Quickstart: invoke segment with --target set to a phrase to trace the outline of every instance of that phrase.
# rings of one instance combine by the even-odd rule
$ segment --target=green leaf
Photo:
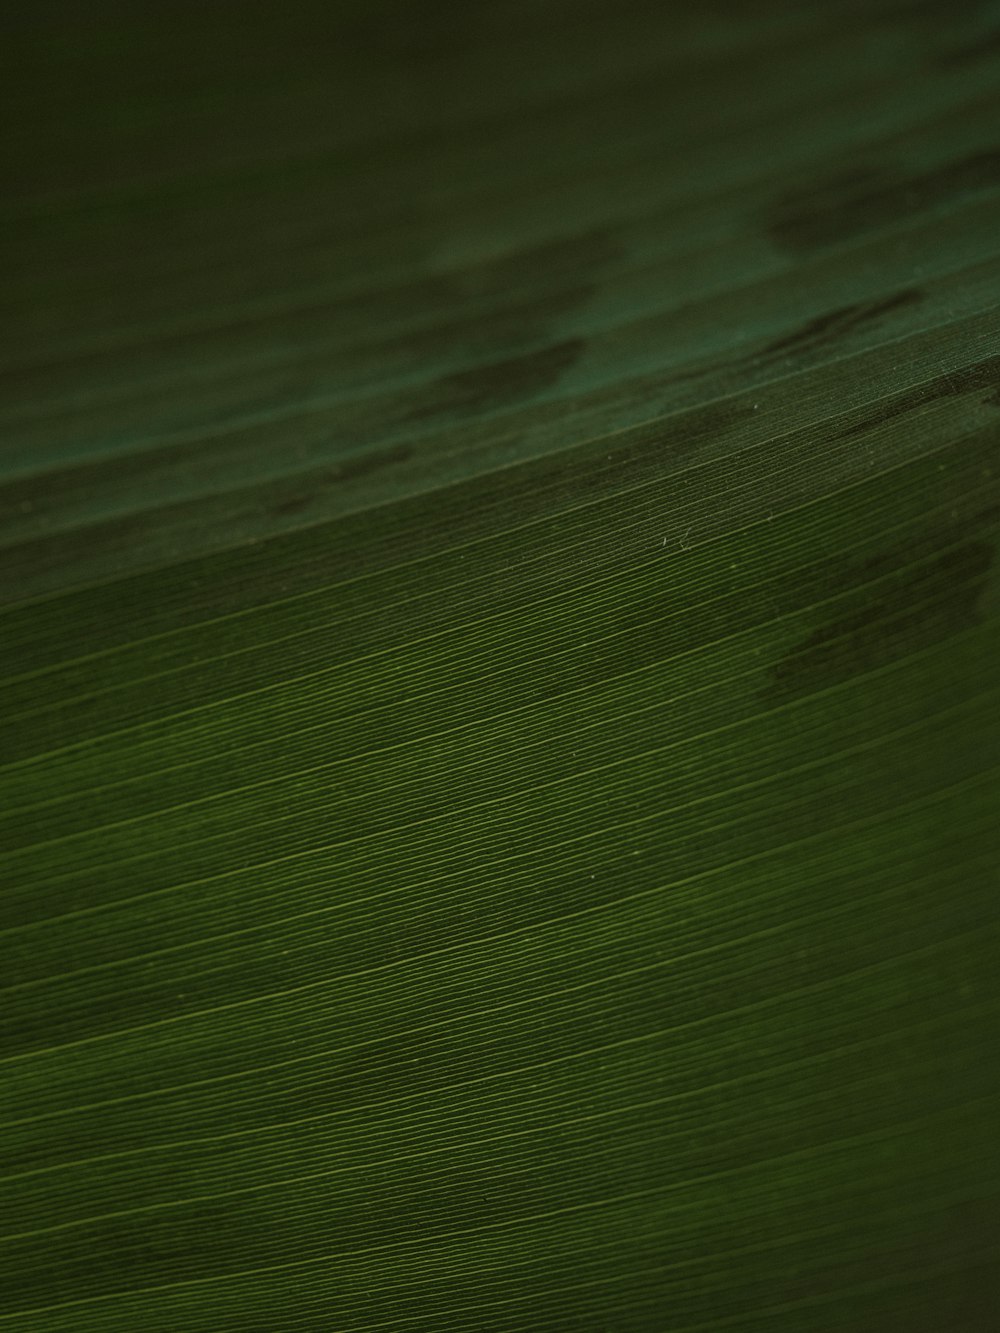
[[[11,21],[9,193],[0,210],[8,286],[0,456],[0,661],[5,715],[0,770],[0,1331],[412,1331],[987,1330],[996,1327],[1000,1210],[997,911],[1000,603],[995,557],[1000,509],[1000,121],[997,5],[600,5],[581,0],[422,9],[384,1],[373,9],[66,8]]]

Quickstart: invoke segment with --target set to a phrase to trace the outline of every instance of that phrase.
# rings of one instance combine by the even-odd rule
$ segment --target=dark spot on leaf
[[[665,422],[658,422],[655,427],[657,439],[662,441],[665,451],[669,457],[682,457],[695,452],[703,445],[714,442],[731,430],[755,418],[756,413],[753,407],[744,401],[726,399],[680,412],[669,413]]]
[[[973,154],[925,173],[906,175],[894,169],[866,169],[838,174],[783,197],[769,222],[769,233],[778,246],[793,253],[809,252],[888,226],[940,204],[977,192],[1000,187],[1000,149]]]
[[[511,358],[443,377],[427,391],[428,402],[409,413],[408,420],[419,420],[452,414],[463,415],[484,411],[528,399],[550,387],[578,360],[583,348],[583,339],[570,339],[525,355]]]
[[[355,480],[388,466],[407,461],[413,454],[412,446],[405,444],[395,446],[342,460],[319,474],[314,474],[312,488],[307,491],[298,490],[293,494],[272,504],[269,511],[273,517],[291,516],[303,512],[326,485]]]
[[[595,292],[595,284],[585,284],[540,294],[535,293],[522,300],[508,299],[497,308],[484,310],[472,301],[461,315],[427,329],[410,332],[385,346],[385,350],[426,365],[431,358],[502,357],[525,346],[539,343],[551,336],[559,320],[585,304]]]
[[[329,479],[339,482],[353,480],[389,466],[410,460],[413,452],[412,446],[405,444],[399,444],[391,447],[344,459],[335,464],[328,472]]]
[[[439,300],[446,315],[430,326],[409,331],[384,345],[384,351],[424,368],[436,358],[444,365],[507,360],[530,348],[564,341],[564,321],[594,298],[603,268],[623,253],[611,229],[606,228],[485,258],[455,270],[440,280]]]
[[[273,504],[270,509],[270,514],[275,517],[290,516],[302,512],[309,504],[313,498],[312,494],[306,495],[299,494]]]
[[[828,312],[809,321],[796,330],[767,345],[764,350],[765,355],[785,354],[807,349],[811,351],[824,346],[836,343],[838,339],[895,311],[919,303],[923,294],[915,288],[909,288],[881,300],[853,304]]]
[[[937,553],[923,559],[919,544],[897,547],[853,567],[841,581],[852,594],[840,603],[839,613],[799,642],[773,666],[764,696],[769,702],[802,696],[823,689],[941,641],[980,621],[981,603],[995,554],[995,544],[980,537],[948,545],[948,535],[939,532],[934,543]],[[978,530],[998,516],[996,506],[979,514],[971,525]]]
[[[920,408],[944,399],[987,390],[993,391],[983,400],[995,406],[1000,406],[1000,355],[994,355],[972,365],[948,372],[927,383],[905,391],[875,406],[853,421],[840,432],[839,439],[850,438],[892,421]]]

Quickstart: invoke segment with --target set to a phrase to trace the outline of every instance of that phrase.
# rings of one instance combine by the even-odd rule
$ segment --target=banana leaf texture
[[[862,0],[500,0],[496,3],[38,3],[5,15],[0,249],[0,1333],[990,1333],[1000,1328],[1000,572],[1000,4]]]

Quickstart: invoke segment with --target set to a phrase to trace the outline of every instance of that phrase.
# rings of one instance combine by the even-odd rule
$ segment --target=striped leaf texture
[[[989,1333],[1000,1328],[1000,669],[1000,4],[884,0],[499,0],[493,3],[39,3],[5,17],[0,380],[0,1333]]]

